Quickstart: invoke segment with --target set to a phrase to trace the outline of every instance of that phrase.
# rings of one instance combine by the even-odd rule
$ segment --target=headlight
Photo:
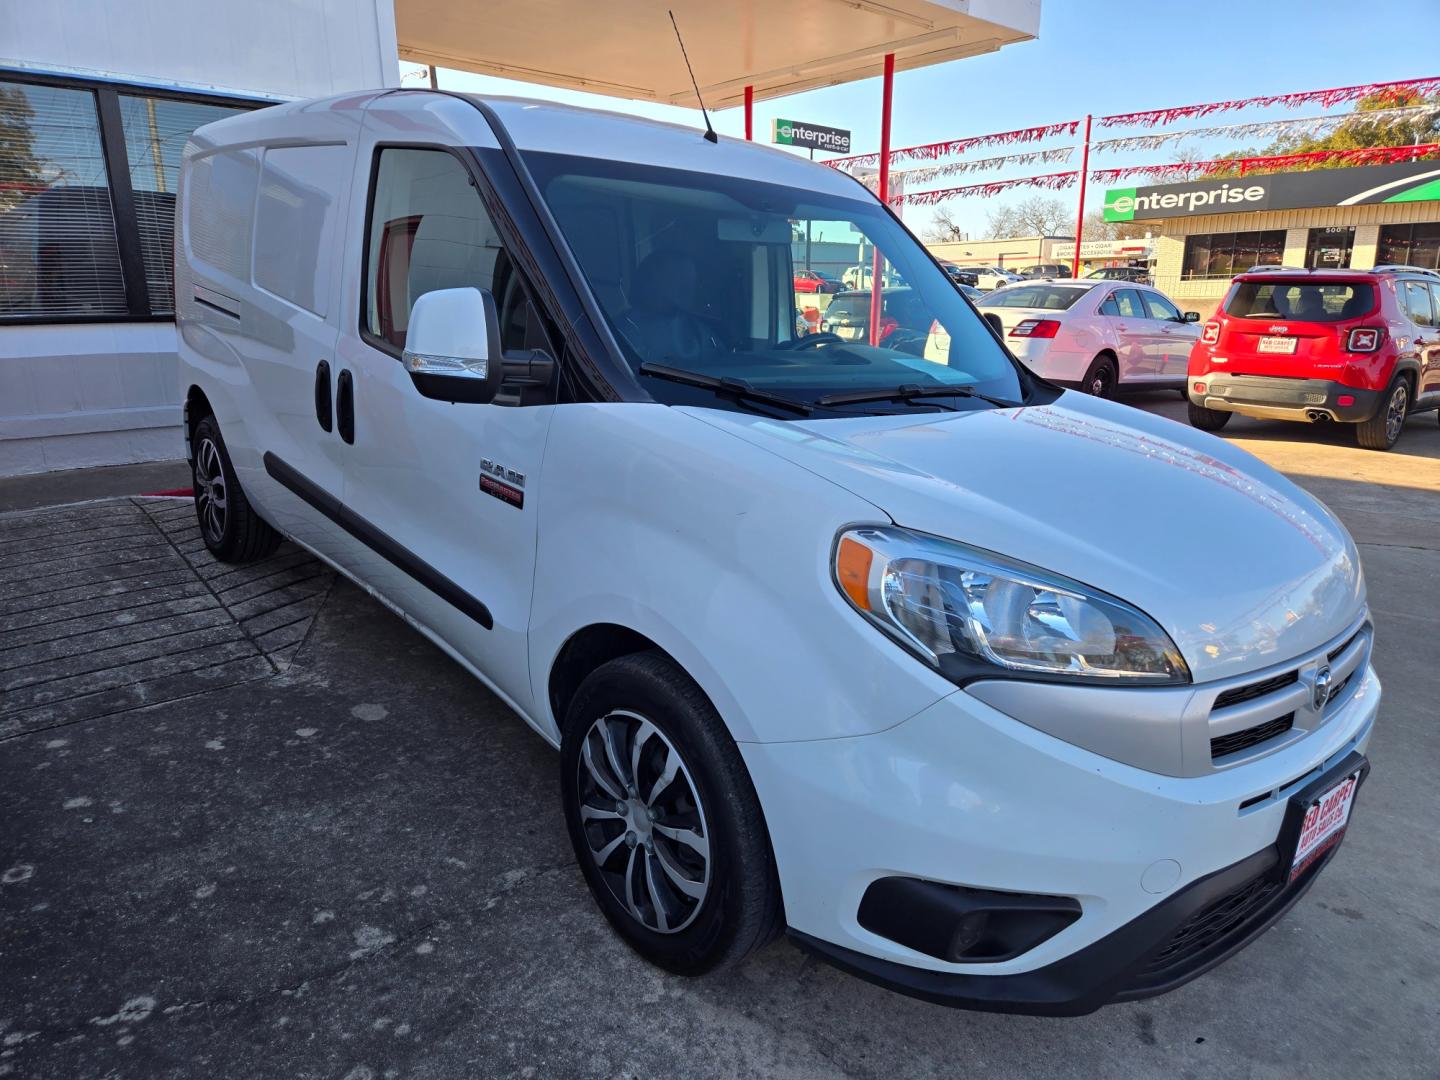
[[[1171,639],[1149,616],[1119,599],[1063,577],[979,549],[898,528],[866,527],[842,532],[835,549],[834,579],[842,592],[860,612],[946,676],[958,682],[1009,672],[1118,684],[1159,685],[1189,682],[1189,671]]]

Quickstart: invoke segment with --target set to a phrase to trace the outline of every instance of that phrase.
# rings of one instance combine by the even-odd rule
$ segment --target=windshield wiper
[[[808,415],[813,411],[810,405],[785,396],[755,387],[744,380],[730,377],[719,377],[699,372],[647,362],[640,363],[638,371],[642,374],[684,385],[713,390],[717,396],[741,402],[746,400],[763,403],[803,415]]]
[[[1004,400],[978,392],[969,383],[948,387],[913,384],[904,384],[892,388],[859,390],[829,394],[815,399],[814,404],[824,406],[873,402],[907,402],[936,397],[964,397],[978,399],[1001,408],[1022,408],[1022,403]],[[955,406],[939,406],[949,408],[953,411]]]

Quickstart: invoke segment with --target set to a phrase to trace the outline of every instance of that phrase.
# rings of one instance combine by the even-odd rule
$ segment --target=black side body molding
[[[457,584],[373,525],[344,506],[339,499],[320,488],[270,451],[263,454],[263,464],[269,476],[368,547],[486,629],[493,629],[493,617],[483,603],[460,588]]]

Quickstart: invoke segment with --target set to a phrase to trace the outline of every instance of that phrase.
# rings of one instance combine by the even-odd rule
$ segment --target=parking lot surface
[[[700,1077],[1433,1077],[1440,1076],[1440,802],[1434,795],[1440,768],[1440,426],[1433,413],[1415,418],[1392,454],[1356,450],[1349,433],[1235,419],[1224,433],[1321,496],[1360,542],[1378,636],[1376,659],[1386,696],[1354,822],[1338,856],[1295,910],[1248,949],[1174,994],[1067,1020],[960,1013],[900,997],[834,971],[781,940],[732,973],[699,981],[670,977],[640,962],[611,933],[587,895],[560,820],[555,754],[479,684],[362,592],[287,545],[258,567],[218,566],[204,554],[189,501],[119,498],[46,507],[28,487],[22,509],[0,514],[0,1077]],[[1184,405],[1172,394],[1134,398],[1136,406],[1180,418]]]

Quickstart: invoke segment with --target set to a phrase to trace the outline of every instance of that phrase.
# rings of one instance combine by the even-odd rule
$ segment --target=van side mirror
[[[411,310],[402,361],[418,392],[429,398],[451,402],[490,403],[500,389],[503,373],[498,311],[491,292],[471,287],[434,290],[418,297]]]
[[[1183,313],[1182,322],[1187,323],[1192,323],[1199,322],[1201,318],[1200,313],[1196,311],[1187,311]]]

